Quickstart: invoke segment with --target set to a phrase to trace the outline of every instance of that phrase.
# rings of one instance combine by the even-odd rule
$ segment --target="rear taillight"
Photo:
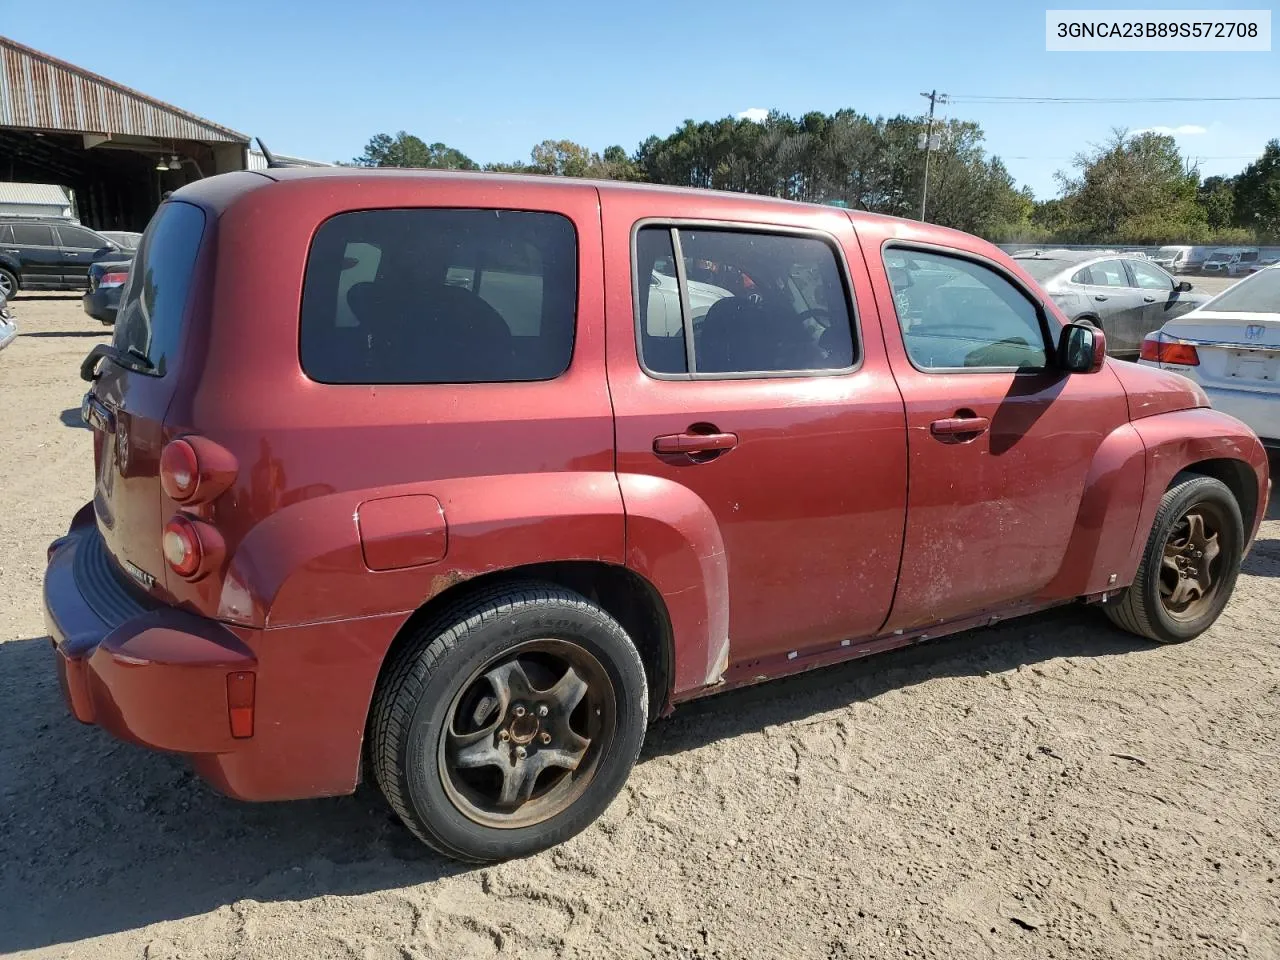
[[[129,275],[127,272],[113,272],[105,274],[99,282],[98,286],[104,288],[120,286],[127,282]]]
[[[197,436],[187,436],[170,441],[162,450],[159,468],[162,491],[176,502],[188,507],[209,503],[231,486],[238,472],[238,464],[233,455],[223,447],[205,438]]]
[[[202,564],[203,556],[202,546],[194,524],[186,518],[180,516],[172,519],[164,528],[162,546],[166,561],[174,572],[185,578],[189,578],[197,574]]]
[[[1198,352],[1195,344],[1162,336],[1158,331],[1144,337],[1140,351],[1140,359],[1150,362],[1187,366],[1199,366]]]
[[[162,535],[162,552],[169,567],[180,576],[191,581],[198,580],[220,565],[225,554],[225,541],[213,525],[183,514],[177,514],[165,525]]]
[[[162,452],[160,462],[160,478],[162,488],[166,494],[178,503],[185,503],[193,498],[199,486],[199,462],[195,450],[187,440],[179,439],[166,444]]]

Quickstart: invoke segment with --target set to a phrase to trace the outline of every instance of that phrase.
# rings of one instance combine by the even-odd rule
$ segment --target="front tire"
[[[1161,643],[1184,642],[1201,634],[1217,620],[1235,588],[1243,553],[1244,527],[1238,503],[1228,487],[1214,478],[1185,474],[1178,477],[1163,496],[1135,580],[1118,600],[1103,607],[1113,623],[1127,631]]]
[[[491,862],[531,854],[569,839],[594,821],[620,791],[639,753],[647,723],[648,693],[644,668],[634,644],[616,620],[579,594],[553,584],[528,582],[491,588],[458,603],[420,630],[392,656],[376,692],[371,712],[371,760],[375,776],[390,805],[412,833],[440,853],[471,862]]]

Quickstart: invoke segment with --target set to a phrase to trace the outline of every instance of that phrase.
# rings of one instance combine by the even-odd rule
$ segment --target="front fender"
[[[1256,484],[1254,517],[1246,530],[1246,543],[1252,543],[1267,509],[1270,486],[1269,466],[1266,452],[1257,436],[1245,425],[1228,414],[1205,407],[1147,417],[1135,422],[1134,427],[1142,439],[1146,452],[1146,491],[1126,566],[1129,583],[1135,575],[1162,497],[1175,476],[1182,471],[1204,461],[1235,461],[1248,466]]]
[[[328,494],[280,509],[248,533],[232,560],[223,593],[224,612],[233,607],[239,619],[274,627],[413,611],[451,585],[484,573],[548,561],[595,560],[622,565],[624,553],[624,524],[622,502],[616,478],[611,472],[559,472],[452,479]],[[360,505],[369,501],[424,495],[439,501],[447,546],[441,559],[397,569],[372,570],[367,566],[356,518]],[[408,509],[399,514],[382,512],[379,525],[380,537],[395,538],[394,523],[417,524],[421,511]],[[421,531],[405,527],[404,534],[410,538]]]
[[[626,509],[626,566],[653,584],[664,598],[672,627],[672,687],[669,693],[671,701],[719,681],[727,665],[729,646],[729,595],[727,559],[719,526],[709,506],[688,488],[666,479],[649,475],[623,473],[617,477]]]

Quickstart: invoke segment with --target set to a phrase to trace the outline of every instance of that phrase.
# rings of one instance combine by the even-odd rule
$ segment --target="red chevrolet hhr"
[[[1163,643],[1190,639],[1210,627],[1226,605],[1269,498],[1268,463],[1257,437],[1184,378],[1107,358],[1100,330],[1069,323],[1015,261],[976,237],[925,224],[764,198],[611,183],[455,173],[285,169],[217,175],[174,192],[149,224],[121,299],[114,340],[86,357],[83,415],[94,431],[96,492],[50,549],[44,600],[65,696],[75,717],[132,741],[183,755],[220,791],[250,801],[347,794],[370,772],[410,831],[443,853],[477,862],[524,854],[567,839],[597,817],[626,781],[650,719],[696,697],[1073,601],[1099,605],[1119,627]]]

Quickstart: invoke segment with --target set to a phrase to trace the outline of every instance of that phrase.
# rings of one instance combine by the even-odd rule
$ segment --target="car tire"
[[[1177,643],[1192,639],[1211,627],[1232,595],[1242,559],[1245,534],[1239,506],[1228,486],[1213,478],[1183,473],[1176,478],[1162,498],[1133,584],[1115,601],[1103,606],[1111,621],[1126,631],[1162,643]],[[1196,534],[1193,516],[1199,517],[1200,533]],[[1199,564],[1208,572],[1206,588]],[[1213,551],[1205,548],[1208,541],[1216,544]],[[1196,597],[1187,605],[1186,597]]]
[[[17,277],[10,271],[4,268],[0,268],[0,297],[10,299],[19,291],[19,285]]]
[[[646,673],[635,645],[616,619],[578,593],[550,583],[531,581],[492,587],[460,601],[413,631],[386,664],[371,707],[369,757],[377,782],[393,810],[414,835],[441,854],[471,862],[493,862],[527,855],[568,840],[595,820],[621,790],[638,755],[649,718]]]

